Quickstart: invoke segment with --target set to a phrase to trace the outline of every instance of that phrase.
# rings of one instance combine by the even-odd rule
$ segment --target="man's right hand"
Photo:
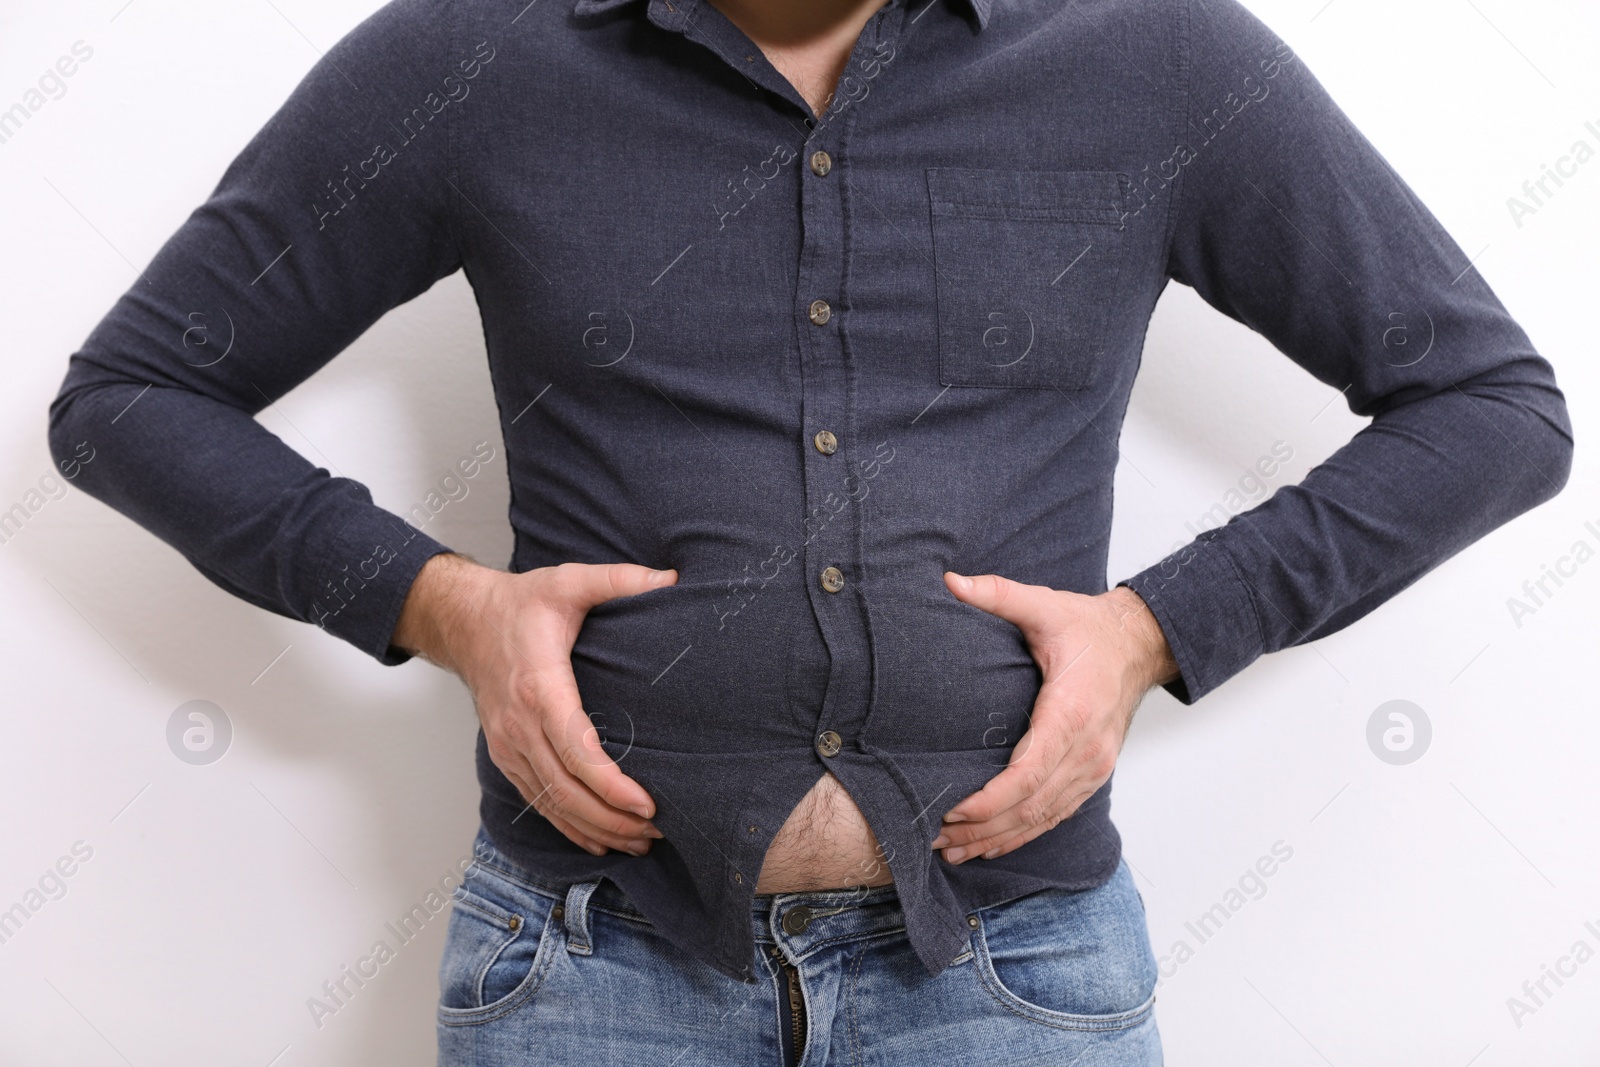
[[[493,763],[517,786],[524,799],[572,841],[598,856],[613,848],[641,856],[661,834],[649,821],[655,811],[651,796],[607,755],[583,706],[571,665],[571,651],[588,611],[600,603],[676,583],[678,573],[624,563],[597,565],[570,563],[513,574],[486,567],[453,553],[429,558],[410,589],[392,638],[393,644],[458,674],[471,691]]]

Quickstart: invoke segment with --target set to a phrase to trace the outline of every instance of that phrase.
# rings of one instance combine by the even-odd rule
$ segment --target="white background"
[[[1600,150],[1597,10],[1579,0],[1252,0],[1441,219],[1553,364],[1571,405],[1579,452],[1569,487],[1553,501],[1487,537],[1342,634],[1264,659],[1189,709],[1158,691],[1141,708],[1120,765],[1114,814],[1147,904],[1157,954],[1186,940],[1194,958],[1166,961],[1158,1012],[1171,1065],[1572,1065],[1600,1063],[1600,958],[1586,963],[1519,1026],[1506,1002],[1581,939],[1600,952],[1600,864],[1596,844],[1600,743],[1592,685],[1600,563],[1587,564],[1519,628],[1505,602],[1600,521],[1594,481],[1600,158],[1518,228],[1505,202],[1581,137]],[[319,1028],[305,1004],[466,854],[476,822],[472,706],[458,682],[420,661],[386,669],[338,641],[230,598],[136,525],[75,490],[43,507],[0,551],[0,648],[6,704],[0,758],[0,910],[18,901],[79,840],[94,854],[0,951],[0,1064],[388,1065],[433,1063],[435,978],[444,915]],[[7,371],[0,397],[0,511],[51,472],[44,417],[72,352],[318,56],[377,5],[371,0],[99,0],[0,7],[0,108],[9,107],[78,39],[95,54],[0,152],[0,316]],[[1158,559],[1278,441],[1295,456],[1271,486],[1299,477],[1361,425],[1337,395],[1176,285],[1158,308],[1123,439],[1111,581]],[[485,436],[500,450],[475,305],[460,274],[385,319],[262,420],[308,457],[365,481],[381,504],[403,513]],[[503,459],[429,527],[448,544],[496,563],[509,558]],[[165,743],[167,716],[191,698],[222,705],[236,730],[226,758],[205,768],[180,763]],[[1413,700],[1433,723],[1432,748],[1410,766],[1385,765],[1366,746],[1367,718],[1389,699]],[[1280,840],[1294,854],[1205,944],[1186,929]]]

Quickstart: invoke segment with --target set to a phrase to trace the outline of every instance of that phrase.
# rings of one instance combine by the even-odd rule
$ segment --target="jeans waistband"
[[[754,938],[767,952],[771,946],[782,946],[785,955],[797,960],[826,945],[903,932],[905,921],[894,884],[874,887],[861,886],[797,892],[755,895],[749,904]],[[591,950],[588,916],[591,909],[609,912],[644,924],[650,922],[617,884],[604,876],[596,880],[562,885],[517,867],[491,847],[479,846],[476,851],[478,863],[539,893],[562,902],[563,917],[572,950],[584,955]]]

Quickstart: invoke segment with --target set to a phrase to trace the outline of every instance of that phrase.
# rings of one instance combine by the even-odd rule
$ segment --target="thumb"
[[[953,572],[945,572],[944,578],[948,589],[961,601],[1011,622],[1023,629],[1043,629],[1049,617],[1053,591],[1045,587],[1024,584],[993,574],[966,576]]]
[[[556,581],[561,599],[569,606],[584,611],[611,599],[635,595],[676,583],[678,576],[676,569],[659,570],[628,563],[607,564],[564,564],[557,568]]]

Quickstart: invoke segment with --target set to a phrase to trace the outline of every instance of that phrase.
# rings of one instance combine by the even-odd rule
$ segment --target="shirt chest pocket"
[[[1033,171],[933,168],[927,169],[935,263],[940,384],[951,386],[1082,389],[1092,381],[1111,344],[1119,272],[1127,252],[1126,204],[1132,181],[1124,174],[1098,170]]]

